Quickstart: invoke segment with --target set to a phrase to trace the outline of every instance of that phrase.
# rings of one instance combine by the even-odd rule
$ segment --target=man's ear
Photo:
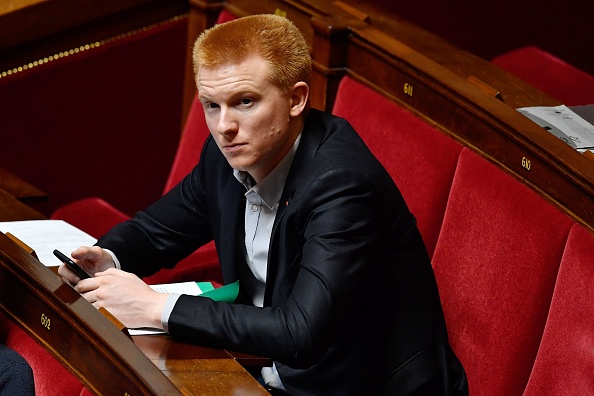
[[[304,82],[300,81],[293,86],[293,90],[291,96],[291,105],[290,114],[292,117],[296,117],[302,114],[307,105],[309,92],[309,86]]]

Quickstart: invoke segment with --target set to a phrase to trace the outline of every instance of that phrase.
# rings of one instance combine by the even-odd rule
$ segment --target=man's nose
[[[225,109],[221,108],[217,125],[217,132],[222,135],[228,135],[237,131],[237,122],[233,114],[232,109]]]

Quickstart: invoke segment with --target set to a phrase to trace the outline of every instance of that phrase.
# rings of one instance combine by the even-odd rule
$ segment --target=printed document
[[[519,108],[518,111],[572,147],[581,152],[588,150],[594,150],[594,126],[569,108],[564,105],[559,106],[542,106]]]

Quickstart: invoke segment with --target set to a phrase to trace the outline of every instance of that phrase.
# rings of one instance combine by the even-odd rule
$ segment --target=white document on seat
[[[96,243],[97,239],[68,223],[61,220],[25,220],[21,221],[0,222],[0,231],[4,233],[9,232],[34,250],[40,262],[47,266],[57,266],[61,264],[59,260],[52,253],[55,248],[67,255],[81,246],[91,246]]]
[[[517,110],[536,123],[563,141],[581,152],[594,149],[594,126],[566,106],[562,105],[560,106],[542,106],[519,108]]]

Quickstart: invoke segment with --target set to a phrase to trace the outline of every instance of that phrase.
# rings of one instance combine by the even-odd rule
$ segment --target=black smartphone
[[[90,278],[90,275],[88,274],[70,258],[59,251],[54,249],[53,253],[58,259],[64,263],[82,279]]]

